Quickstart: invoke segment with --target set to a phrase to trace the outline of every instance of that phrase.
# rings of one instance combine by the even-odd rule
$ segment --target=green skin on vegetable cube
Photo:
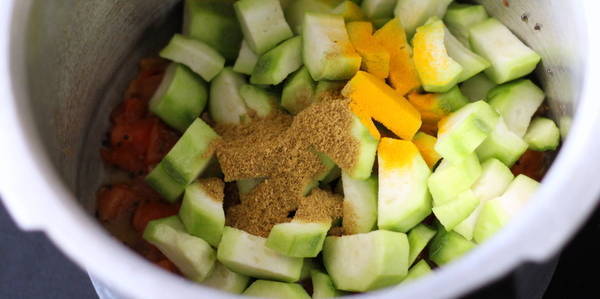
[[[159,87],[149,102],[149,107],[150,111],[162,119],[165,123],[183,133],[189,126],[200,114],[206,106],[208,98],[207,83],[190,71],[187,67],[177,64],[171,64],[167,69]]]
[[[318,299],[321,298],[333,298],[343,296],[345,292],[342,292],[336,289],[330,276],[318,270],[311,270],[311,279],[313,290],[312,298]]]
[[[193,281],[200,282],[206,279],[210,274],[215,264],[216,259],[214,249],[202,239],[188,234],[183,225],[177,216],[169,217],[150,221],[144,231],[143,238],[158,248],[169,260],[173,262],[184,275]]]
[[[214,198],[206,191],[201,183],[195,183],[188,186],[185,192],[180,210],[179,215],[188,232],[193,235],[202,238],[215,248],[219,244],[225,223],[225,214],[224,214],[222,198]]]
[[[186,0],[184,10],[183,34],[199,40],[209,45],[221,53],[226,59],[231,61],[235,59],[237,54],[243,37],[242,32],[234,11],[233,5],[233,1],[225,0]]]
[[[241,294],[245,290],[249,283],[250,277],[236,273],[230,270],[221,263],[217,262],[214,268],[209,277],[202,281],[202,285],[209,286],[213,288],[217,289],[234,294]]]
[[[373,230],[377,222],[377,209],[378,187],[378,181],[377,177],[373,176],[366,180],[357,180],[350,177],[347,173],[342,172],[342,180],[344,197],[343,206],[343,226],[345,234],[350,234],[367,233]]]
[[[504,194],[497,198],[486,202],[482,210],[476,225],[474,233],[474,238],[477,243],[481,243],[488,239],[506,225],[508,221],[524,208],[525,204],[533,197],[540,184],[536,181],[524,175],[519,175],[513,180]]]
[[[541,58],[538,54],[529,48],[504,25],[494,18],[490,18],[473,26],[469,31],[470,43],[474,51],[486,59],[491,63],[491,67],[485,71],[486,75],[496,83],[501,84],[527,75],[535,69]]]
[[[363,292],[397,284],[406,276],[408,269],[409,244],[406,235],[402,233],[381,230],[360,234],[337,237],[329,236],[324,243],[323,258],[324,264],[334,283],[338,289],[348,291]]]
[[[294,36],[291,30],[285,19],[279,0],[241,0],[234,3],[235,10],[245,39],[252,50],[256,53],[260,55],[273,48],[282,41]]]
[[[361,57],[355,52],[353,47],[350,42],[343,17],[334,15],[324,14],[307,13],[304,18],[304,28],[302,34],[304,63],[310,72],[313,80],[344,80],[349,79],[359,70],[361,63]]]
[[[183,135],[165,157],[153,171],[147,176],[146,181],[168,201],[175,201],[183,191],[186,185],[190,183],[197,178],[200,173],[207,167],[214,153],[215,148],[211,145],[220,138],[211,127],[198,117],[189,127]]]
[[[429,178],[428,183],[429,190],[433,198],[434,205],[437,206],[442,205],[456,198],[461,193],[469,189],[476,181],[479,177],[482,170],[478,159],[476,155],[472,154],[459,163],[452,163],[444,159]]]
[[[303,264],[303,259],[285,256],[267,247],[266,244],[267,239],[249,234],[243,231],[230,227],[226,226],[223,231],[222,238],[217,251],[217,259],[230,269],[238,273],[252,277],[290,282],[298,281],[300,276]]]
[[[460,235],[453,231],[447,232],[442,228],[431,242],[429,249],[429,254],[430,260],[437,264],[439,266],[445,265],[461,257],[475,247],[475,243],[467,240]]]
[[[243,293],[243,295],[251,297],[262,298],[277,299],[281,298],[292,299],[309,299],[311,298],[301,285],[296,283],[288,283],[272,281],[262,280],[257,280],[250,285]]]
[[[483,206],[486,202],[503,194],[514,178],[514,176],[509,168],[499,160],[493,158],[486,161],[482,165],[482,174],[472,187],[471,189],[473,192],[481,202],[477,208],[473,211],[469,217],[453,228],[454,231],[460,234],[468,240],[472,240],[476,224]]]
[[[285,41],[273,49],[260,56],[255,66],[250,79],[251,83],[265,85],[276,85],[284,81],[287,76],[295,71],[302,66],[302,42],[301,37],[298,36]]]
[[[478,101],[465,106],[443,119],[439,122],[438,139],[434,149],[444,158],[454,162],[458,163],[466,157],[474,153],[477,148],[482,143],[493,130],[499,120],[499,116],[489,104],[483,101]]]
[[[244,100],[240,94],[240,88],[247,83],[245,79],[242,75],[235,73],[232,69],[227,67],[211,82],[209,105],[209,111],[212,118],[216,123],[221,124],[237,125],[247,118],[247,108]]]
[[[431,240],[436,234],[436,230],[433,229],[423,224],[419,224],[419,225],[413,228],[408,234],[408,239],[410,248],[409,253],[409,265],[412,265],[419,255]]]
[[[292,222],[276,224],[272,229],[267,239],[266,246],[271,249],[286,256],[297,257],[316,257],[321,250],[328,231],[331,226],[331,222],[313,223],[294,220]]]

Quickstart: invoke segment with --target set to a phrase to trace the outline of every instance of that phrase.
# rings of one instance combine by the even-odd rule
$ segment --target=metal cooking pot
[[[136,71],[136,62],[142,57],[156,51],[178,27],[180,5],[177,0],[2,0],[0,4],[0,134],[0,194],[19,225],[26,230],[42,230],[77,263],[124,296],[135,298],[173,298],[224,297],[228,295],[196,284],[161,270],[135,254],[109,235],[94,218],[94,193],[105,175],[98,152],[103,133],[108,127],[108,112],[120,101],[123,90]],[[457,296],[488,282],[526,261],[541,261],[556,253],[594,209],[600,187],[597,172],[600,167],[600,102],[597,97],[600,61],[596,53],[600,53],[599,38],[593,31],[599,27],[597,1],[535,0],[482,0],[490,13],[505,23],[544,58],[536,73],[546,91],[554,115],[565,137],[564,145],[536,197],[514,221],[496,237],[457,261],[416,282],[362,295],[366,297],[397,298],[432,298]]]

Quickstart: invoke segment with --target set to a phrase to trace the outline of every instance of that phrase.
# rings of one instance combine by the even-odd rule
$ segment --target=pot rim
[[[217,298],[230,298],[230,295],[199,285],[161,270],[137,255],[109,235],[101,226],[80,207],[73,195],[60,180],[42,146],[38,137],[27,102],[17,100],[26,98],[24,52],[19,50],[25,43],[22,31],[33,0],[4,0],[0,5],[0,90],[3,94],[0,98],[0,127],[5,128],[7,147],[0,148],[0,192],[7,207],[21,227],[28,230],[41,230],[47,233],[51,240],[78,264],[127,297],[138,298],[159,298],[172,297],[175,289],[179,298],[193,298],[201,294]],[[588,53],[600,53],[600,36],[595,36],[587,29],[588,48],[587,63],[581,96],[571,131],[578,133],[569,135],[534,199],[521,214],[495,237],[457,261],[424,278],[408,284],[363,294],[361,298],[396,298],[400,295],[407,298],[444,298],[457,296],[482,285],[526,261],[541,261],[556,253],[559,249],[591,213],[596,202],[600,184],[590,184],[581,178],[592,177],[600,166],[600,141],[595,140],[600,127],[600,102],[595,99],[595,79],[600,77],[600,59]],[[582,2],[588,28],[600,28],[600,21],[597,17],[598,4],[591,0]],[[561,194],[569,194],[570,201],[561,201]],[[444,287],[435,289],[435,294],[430,293],[432,285]],[[116,262],[123,262],[119,267],[109,267]]]

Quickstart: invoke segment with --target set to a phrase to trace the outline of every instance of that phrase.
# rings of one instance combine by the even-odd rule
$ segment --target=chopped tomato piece
[[[163,123],[159,121],[160,122],[156,122],[152,130],[149,138],[149,142],[146,155],[146,165],[152,165],[156,164],[162,160],[164,156],[168,153],[175,144],[179,137],[174,131],[170,129]]]
[[[125,184],[120,184],[103,188],[99,191],[97,204],[98,206],[98,212],[99,216],[102,221],[108,221],[113,220],[123,213],[133,208],[133,207],[138,200],[135,193]]]
[[[154,93],[159,86],[162,80],[164,74],[162,73],[148,76],[140,76],[131,82],[125,94],[126,98],[134,97],[138,97],[145,101],[149,101],[152,97]]]
[[[120,147],[119,148],[109,149],[101,149],[101,156],[104,161],[109,164],[115,166],[119,168],[133,173],[137,173],[147,171],[147,167],[143,158],[126,148]]]
[[[156,263],[158,266],[168,271],[173,273],[178,274],[180,273],[178,269],[175,265],[174,263],[167,259],[164,259],[157,262]]]
[[[152,201],[141,204],[138,206],[133,217],[132,223],[135,230],[139,232],[142,232],[150,221],[158,219],[175,215],[178,213],[179,207],[178,205],[168,204],[160,202]]]
[[[524,174],[529,177],[538,181],[541,181],[549,165],[549,162],[544,152],[539,152],[537,151],[527,150],[515,164],[511,169],[514,175]]]
[[[111,119],[113,123],[117,124],[134,122],[143,118],[148,114],[147,102],[139,98],[133,97],[125,100],[114,110],[111,116]]]
[[[159,57],[152,57],[148,58],[145,58],[141,60],[139,64],[139,68],[141,73],[146,73],[155,74],[163,72],[169,64],[169,61]]]

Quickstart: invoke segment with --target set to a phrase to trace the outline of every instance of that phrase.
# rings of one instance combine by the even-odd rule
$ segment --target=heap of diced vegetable
[[[241,0],[236,2],[220,0],[186,0],[183,35],[176,34],[160,56],[173,61],[150,105],[151,111],[184,135],[147,177],[147,182],[169,201],[183,200],[179,215],[150,222],[143,236],[158,248],[191,280],[227,291],[265,297],[308,298],[309,294],[296,282],[311,278],[314,298],[334,297],[345,292],[364,292],[412,280],[454,260],[492,236],[523,208],[540,184],[525,175],[514,176],[509,169],[527,149],[539,151],[555,150],[559,143],[558,129],[551,119],[534,116],[546,96],[532,81],[520,78],[533,72],[541,58],[497,20],[488,16],[483,6],[452,3],[448,0],[374,0],[352,1],[326,0]],[[225,225],[222,198],[216,198],[204,181],[196,181],[213,157],[212,143],[220,137],[198,116],[206,109],[217,124],[238,124],[251,121],[250,112],[262,118],[278,108],[295,115],[320,99],[325,92],[340,88],[370,138],[378,139],[376,172],[346,173],[340,174],[344,198],[343,236],[326,236],[332,223],[293,222],[276,225],[267,239]],[[261,182],[257,179],[237,181],[241,195]],[[399,138],[382,137],[376,121]],[[420,254],[428,248],[427,259]],[[248,286],[250,278],[258,279]]]

